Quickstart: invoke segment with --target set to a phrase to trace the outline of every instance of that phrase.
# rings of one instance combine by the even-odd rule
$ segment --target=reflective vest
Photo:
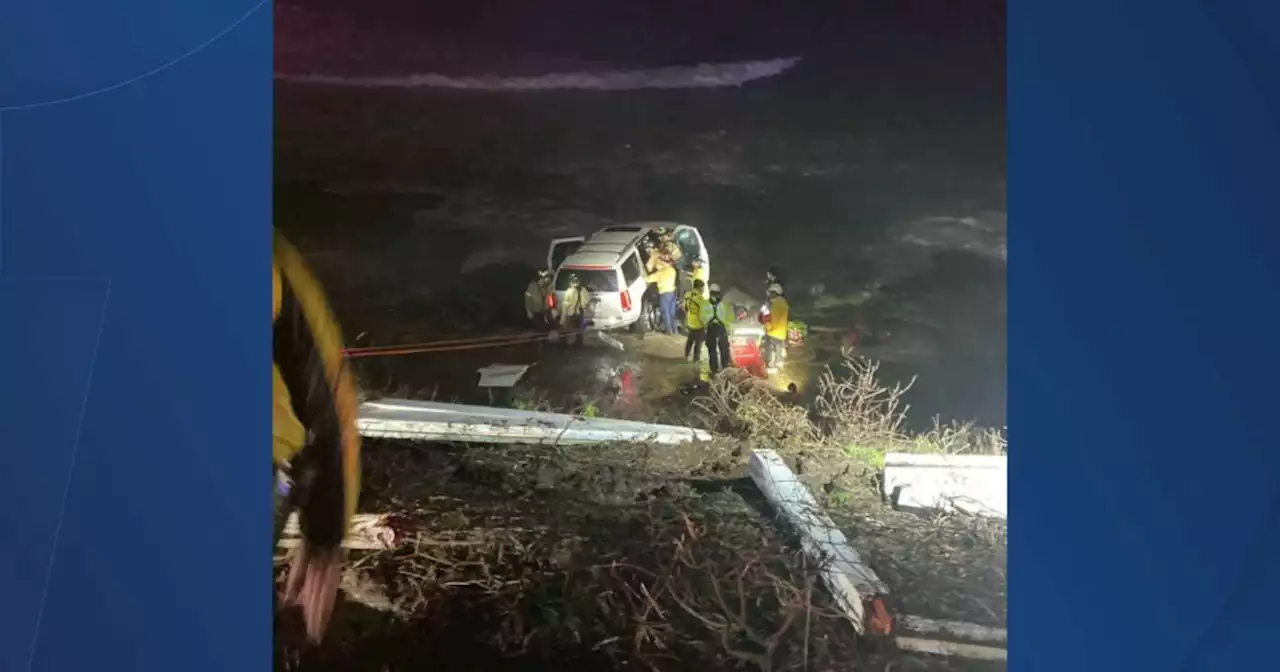
[[[701,329],[705,327],[707,320],[711,317],[712,309],[708,301],[693,289],[685,293],[684,303],[686,326],[690,329]]]
[[[576,288],[570,287],[565,294],[564,304],[561,311],[562,318],[574,317],[581,314],[585,314],[590,304],[591,298],[590,292],[584,287],[580,286]]]
[[[727,332],[735,320],[732,306],[720,299],[709,301],[707,304],[710,309],[708,319],[704,322],[708,327],[714,324],[720,324]]]

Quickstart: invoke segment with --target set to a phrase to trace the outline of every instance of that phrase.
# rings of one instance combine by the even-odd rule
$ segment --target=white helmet
[[[711,283],[708,288],[709,293],[721,293],[721,288],[718,283]]]
[[[770,284],[767,289],[768,294],[773,295],[783,295],[783,290],[781,284],[775,282]]]

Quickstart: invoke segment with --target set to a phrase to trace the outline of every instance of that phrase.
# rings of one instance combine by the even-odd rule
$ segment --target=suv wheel
[[[649,321],[647,305],[643,305],[638,317],[630,326],[631,332],[640,339],[643,339],[646,333],[651,331]]]

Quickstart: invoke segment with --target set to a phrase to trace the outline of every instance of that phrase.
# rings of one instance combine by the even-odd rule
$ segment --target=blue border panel
[[[1009,208],[1013,231],[1010,277],[1010,375],[1012,542],[1009,595],[1014,616],[1011,667],[1031,670],[1273,670],[1275,637],[1280,633],[1280,443],[1275,425],[1280,356],[1277,342],[1280,151],[1280,4],[1263,0],[1222,2],[1078,0],[1069,3],[1016,1],[1009,6]]]
[[[0,443],[10,456],[0,475],[0,538],[18,541],[12,558],[0,561],[0,670],[255,670],[271,665],[270,477],[265,467],[270,431],[268,361],[272,159],[272,24],[269,4],[258,0],[174,4],[157,0],[130,0],[116,3],[9,3],[0,13],[0,193]]]
[[[0,280],[0,312],[7,325],[22,325],[22,329],[0,329],[0,352],[5,353],[4,375],[0,376],[0,396],[7,408],[19,403],[22,413],[6,413],[0,425],[0,443],[10,451],[7,468],[0,470],[0,529],[4,530],[7,560],[0,578],[0,592],[12,617],[0,636],[0,670],[26,670],[44,601],[49,573],[72,466],[75,459],[104,317],[108,285],[104,280]],[[39,413],[26,412],[26,408],[39,408]]]

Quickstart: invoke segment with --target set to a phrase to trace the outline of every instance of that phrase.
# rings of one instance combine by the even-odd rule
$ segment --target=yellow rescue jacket
[[[788,336],[789,312],[789,305],[786,299],[780,295],[769,300],[769,322],[765,333],[772,338],[786,340]]]
[[[657,290],[660,294],[665,293],[675,292],[678,275],[675,267],[669,264],[660,263],[654,271],[646,277],[647,282],[656,284]]]
[[[529,283],[524,294],[524,304],[526,312],[531,313],[535,315],[549,311],[549,304],[548,297],[551,291],[547,283],[536,279]]]
[[[360,437],[356,424],[358,405],[354,380],[345,366],[341,334],[324,295],[297,251],[277,232],[274,245],[273,277],[273,461],[276,467],[289,466],[298,491],[298,515],[303,538],[317,549],[336,548],[344,538],[357,504],[360,481]]]
[[[708,275],[706,267],[699,267],[694,269],[691,274],[691,281],[702,280],[704,284],[702,295],[705,298],[709,298],[710,288],[710,284],[708,281]]]
[[[710,304],[697,290],[689,289],[684,296],[685,321],[687,327],[694,330],[704,328],[707,321],[711,316],[712,309]]]
[[[566,322],[568,318],[585,314],[590,306],[591,294],[589,290],[585,287],[580,286],[577,288],[570,287],[565,293],[565,297],[561,309],[561,321]]]

